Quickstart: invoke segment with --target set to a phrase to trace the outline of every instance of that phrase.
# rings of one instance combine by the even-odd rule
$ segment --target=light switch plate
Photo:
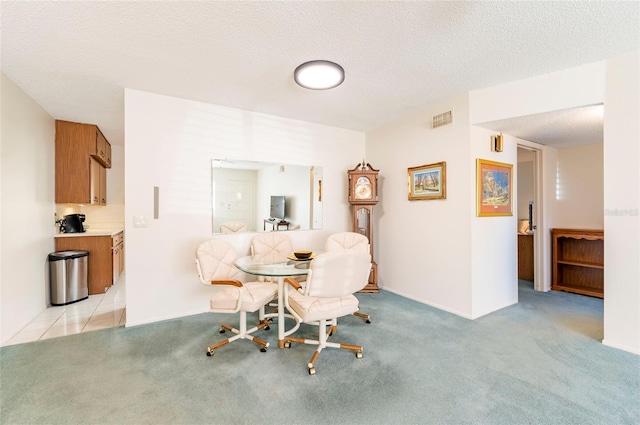
[[[148,227],[147,219],[146,216],[134,216],[133,219],[133,227],[136,228],[144,228]]]

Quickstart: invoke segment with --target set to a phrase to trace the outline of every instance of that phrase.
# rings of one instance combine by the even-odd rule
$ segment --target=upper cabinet
[[[90,200],[92,205],[106,205],[106,169],[97,160],[92,157],[89,158],[90,166]]]
[[[55,150],[55,203],[73,203],[99,205],[106,205],[106,168],[111,168],[111,146],[96,125],[56,120]]]
[[[102,134],[97,126],[93,126],[95,129],[95,143],[94,145],[93,140],[89,141],[91,151],[91,155],[99,161],[103,166],[107,168],[111,168],[111,145]]]

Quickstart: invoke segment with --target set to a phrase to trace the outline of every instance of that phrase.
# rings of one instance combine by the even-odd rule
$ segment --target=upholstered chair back
[[[371,266],[371,259],[368,251],[363,252],[352,250],[341,250],[328,252],[319,255],[310,263],[310,270],[305,289],[305,295],[322,298],[331,298],[348,296],[364,288],[368,282],[368,278]]]
[[[325,243],[325,251],[331,251],[343,249],[354,250],[365,252],[369,252],[369,241],[367,237],[361,234],[353,232],[341,232],[329,236]]]
[[[250,247],[252,256],[254,261],[266,264],[278,263],[287,261],[287,257],[293,253],[292,242],[290,238],[285,232],[277,231],[273,231],[271,232],[259,233],[252,238]]]
[[[220,232],[223,233],[231,233],[246,232],[248,229],[246,224],[239,221],[229,221],[222,223],[220,226]]]
[[[235,278],[239,271],[234,265],[237,256],[235,250],[232,245],[225,241],[221,240],[210,240],[197,247],[196,252],[196,262],[201,282],[208,285],[213,280],[226,280]]]

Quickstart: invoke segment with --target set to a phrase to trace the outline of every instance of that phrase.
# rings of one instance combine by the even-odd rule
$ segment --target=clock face
[[[368,177],[363,176],[358,178],[355,184],[355,199],[372,199],[372,187],[371,182]]]

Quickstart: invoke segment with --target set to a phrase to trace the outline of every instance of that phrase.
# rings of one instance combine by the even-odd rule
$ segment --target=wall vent
[[[452,123],[452,111],[448,111],[432,117],[432,128],[437,128]]]

